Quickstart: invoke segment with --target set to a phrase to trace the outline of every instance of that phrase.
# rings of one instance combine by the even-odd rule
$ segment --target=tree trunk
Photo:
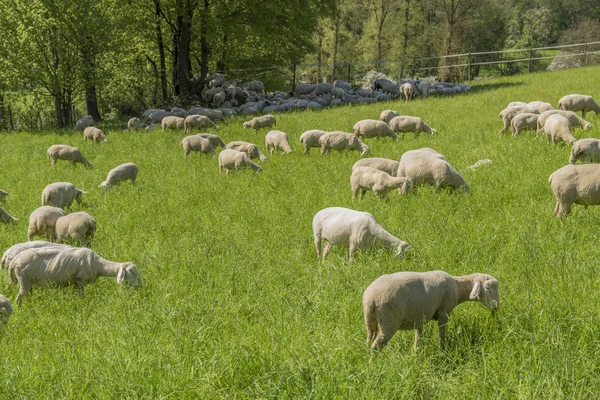
[[[178,79],[178,68],[177,63],[179,58],[178,55],[178,44],[179,42],[178,37],[178,33],[176,29],[173,29],[172,38],[172,52],[171,57],[172,65],[171,74],[172,84],[175,96],[179,96],[180,90]]]
[[[184,8],[180,9],[181,13],[177,18],[177,29],[179,33],[178,38],[177,70],[176,73],[179,86],[180,95],[188,97],[191,93],[191,84],[189,76],[191,69],[189,53],[190,54],[191,31],[192,25],[192,18],[193,10],[191,9],[189,1],[186,0]]]
[[[318,66],[317,67],[317,83],[321,83],[321,77],[322,79],[321,72],[322,57],[323,43],[323,30],[321,26],[319,26],[318,31],[318,45],[317,62]]]
[[[402,61],[401,65],[400,78],[403,79],[404,77],[404,61],[406,57],[407,48],[409,33],[410,10],[410,0],[405,0],[406,4],[405,13],[405,22],[404,27],[403,38],[402,55],[401,57]]]
[[[227,31],[223,33],[221,54],[219,59],[217,62],[216,68],[218,72],[224,73],[226,68],[227,45],[228,40],[228,36]]]
[[[156,17],[155,22],[159,54],[160,62],[160,71],[159,71],[161,86],[162,96],[162,100],[163,104],[167,103],[168,99],[168,92],[166,74],[166,62],[165,57],[164,44],[162,35],[161,22],[161,13],[160,0],[154,0],[155,6],[155,13]]]
[[[210,50],[207,38],[208,26],[208,16],[210,3],[209,0],[204,0],[203,5],[202,17],[201,24],[201,36],[200,40],[201,52],[201,70],[200,74],[201,82],[205,83],[205,79],[208,73],[208,58]]]
[[[87,112],[93,119],[95,121],[100,121],[101,117],[99,113],[96,90],[96,70],[95,55],[93,52],[93,42],[92,38],[88,36],[84,40],[81,52],[82,67],[85,92],[85,97]]]
[[[58,126],[61,128],[65,127],[65,123],[63,119],[62,106],[62,99],[60,93],[58,90],[53,94],[54,100],[55,115],[57,122]]]

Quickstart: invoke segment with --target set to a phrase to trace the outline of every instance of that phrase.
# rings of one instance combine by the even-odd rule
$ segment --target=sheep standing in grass
[[[9,299],[4,296],[5,295],[0,294],[0,324],[7,324],[10,317],[13,311],[13,309],[9,300]]]
[[[358,137],[353,134],[338,131],[334,131],[322,135],[319,139],[319,143],[321,146],[321,155],[328,153],[333,149],[340,152],[345,151],[347,156],[350,150],[354,150],[361,151],[361,156],[367,155],[370,151],[369,147],[359,140]]]
[[[360,190],[360,200],[364,198],[365,193],[369,190],[373,191],[374,195],[378,197],[395,188],[402,194],[407,194],[412,186],[412,182],[406,178],[393,176],[387,173],[375,168],[367,166],[361,166],[353,168],[350,180],[352,191],[352,199],[355,200]]]
[[[214,127],[218,133],[219,127],[209,118],[205,116],[201,115],[190,115],[184,119],[184,133],[189,133],[195,128],[199,129],[207,127]]]
[[[250,120],[243,123],[243,128],[252,128],[256,130],[265,127],[269,127],[276,126],[276,117],[267,113],[266,115],[255,117]]]
[[[187,159],[190,152],[193,151],[202,153],[207,155],[211,154],[214,156],[215,151],[212,142],[208,139],[198,135],[191,135],[193,136],[188,136],[183,139],[180,145],[184,150],[184,158]]]
[[[41,206],[32,212],[29,218],[29,224],[27,237],[30,242],[36,235],[44,235],[48,237],[52,240],[56,239],[55,230],[55,226],[57,219],[66,215],[66,214],[61,208],[50,206]]]
[[[257,159],[257,158],[261,161],[265,161],[269,159],[260,151],[257,145],[243,141],[234,141],[226,144],[226,149],[230,149],[244,152],[252,159]]]
[[[224,149],[226,145],[224,141],[217,135],[206,133],[202,133],[200,134],[196,134],[196,135],[204,138],[210,140],[214,148],[219,147]]]
[[[83,155],[77,148],[65,145],[54,145],[47,149],[47,154],[48,160],[51,166],[54,167],[57,160],[64,160],[69,161],[73,164],[77,163],[81,163],[88,168],[92,168],[93,166]]]
[[[218,161],[219,163],[219,173],[222,174],[222,169],[226,169],[226,175],[228,175],[230,170],[236,170],[244,168],[251,168],[255,172],[262,172],[262,168],[251,160],[249,156],[244,152],[239,151],[231,149],[225,149],[219,153]]]
[[[522,106],[518,106],[508,107],[500,112],[499,116],[503,121],[503,127],[500,133],[503,134],[508,131],[509,127],[511,126],[511,122],[514,117],[519,114],[524,113],[532,113],[537,114],[541,113],[534,107],[526,105]]]
[[[371,167],[387,173],[388,174],[396,178],[399,165],[399,161],[383,158],[365,158],[355,162],[352,168],[353,172],[357,167]]]
[[[396,133],[400,132],[403,133],[413,132],[416,138],[420,132],[424,132],[432,135],[437,132],[437,131],[426,124],[422,119],[418,117],[406,116],[398,116],[390,119],[389,125],[392,131]]]
[[[321,136],[328,132],[321,130],[310,130],[303,133],[299,138],[304,148],[304,154],[310,154],[310,149],[314,147],[319,149],[321,146],[319,140]]]
[[[578,159],[582,162],[600,162],[600,140],[591,138],[586,139],[580,139],[575,142],[571,150],[569,161],[570,164],[575,164]]]
[[[96,222],[92,216],[86,212],[75,212],[59,218],[55,222],[55,234],[58,241],[65,241],[71,238],[86,246],[93,240],[96,229]]]
[[[590,96],[577,94],[573,94],[562,97],[559,101],[558,105],[559,109],[563,110],[567,110],[575,112],[582,111],[582,118],[584,118],[587,112],[593,111],[598,115],[600,112],[600,105]]]
[[[271,156],[275,150],[276,151],[280,150],[289,155],[292,151],[289,141],[288,135],[284,132],[277,130],[270,130],[265,137],[265,144],[266,150],[270,152]]]
[[[161,122],[161,127],[163,132],[168,129],[184,129],[185,127],[185,121],[187,120],[181,117],[173,116],[168,116],[164,118],[163,118]]]
[[[94,122],[92,116],[88,115],[87,115],[78,120],[75,126],[72,131],[73,132],[82,131],[86,128],[92,126]]]
[[[413,87],[411,83],[407,82],[400,86],[400,88],[401,92],[405,99],[405,103],[409,103],[407,102],[412,98],[413,92]]]
[[[438,321],[440,346],[443,351],[446,330],[450,314],[456,306],[466,301],[478,301],[495,313],[499,307],[499,283],[493,276],[479,273],[453,277],[443,271],[430,271],[426,272],[400,272],[381,276],[368,286],[364,293],[362,302],[367,335],[367,345],[370,351],[379,351],[388,343],[398,330],[415,330],[414,348],[418,346],[424,324],[433,319]]]
[[[543,131],[546,120],[552,115],[561,115],[567,118],[572,128],[578,127],[578,126],[583,128],[583,130],[587,130],[591,128],[592,124],[585,120],[581,118],[572,111],[554,110],[549,110],[539,115],[537,122],[537,132],[538,134]]]
[[[314,217],[312,224],[317,258],[321,259],[321,241],[325,239],[327,243],[323,251],[323,261],[327,257],[328,253],[333,245],[349,248],[349,260],[352,261],[356,250],[366,251],[372,247],[381,247],[393,249],[398,257],[405,251],[409,249],[408,243],[396,238],[380,226],[372,214],[340,207],[330,207],[319,211]]]
[[[42,192],[41,201],[42,205],[47,205],[62,208],[68,208],[72,205],[73,201],[77,201],[80,205],[82,201],[82,195],[87,193],[77,188],[71,183],[67,182],[57,182],[47,185]]]
[[[0,208],[0,222],[5,223],[5,224],[15,222],[19,220],[15,218],[9,214],[1,207]]]
[[[120,165],[110,170],[105,181],[98,186],[106,190],[110,189],[113,186],[123,181],[127,180],[131,180],[133,184],[135,184],[138,172],[138,167],[133,163],[129,162]]]
[[[540,114],[528,113],[517,114],[512,120],[511,123],[511,127],[513,136],[517,136],[521,131],[527,129],[535,131],[537,128],[537,122]]]
[[[130,262],[120,263],[107,260],[87,248],[65,247],[44,247],[42,248],[25,250],[16,256],[9,266],[11,272],[9,276],[11,283],[18,283],[20,287],[16,302],[20,305],[24,297],[31,293],[33,286],[39,286],[45,288],[53,286],[65,286],[74,285],[77,291],[82,295],[84,294],[84,285],[94,282],[100,277],[107,276],[116,276],[117,283],[126,282],[131,286],[141,285],[140,275],[135,265]]]
[[[95,141],[93,142],[99,143],[100,141],[104,142],[108,142],[108,139],[100,129],[93,127],[86,127],[83,132],[83,136],[85,141],[90,140]]]
[[[9,195],[9,193],[3,190],[0,190],[0,202],[5,203],[6,201],[6,197],[10,196]]]
[[[385,110],[381,112],[380,116],[380,120],[386,123],[387,124],[389,124],[391,120],[395,117],[400,116],[401,115],[397,112],[393,110]]]
[[[0,261],[0,269],[7,269],[12,261],[19,253],[28,249],[46,247],[71,247],[67,245],[55,243],[42,240],[35,241],[30,241],[16,244],[7,249],[4,253]]]
[[[150,114],[145,122],[156,123],[160,124],[164,118],[170,116],[174,116],[173,112],[168,112],[163,110],[160,110],[153,112]]]
[[[397,135],[388,125],[388,124],[382,121],[368,119],[359,121],[354,125],[353,130],[353,134],[358,137],[369,138],[391,137],[393,140],[397,140]]]
[[[578,204],[582,205],[586,208],[590,205],[600,205],[600,164],[591,164],[573,165],[569,164],[557,170],[549,176],[549,182],[556,199],[556,206],[553,214],[558,217],[565,217],[570,213],[572,204]]]
[[[146,128],[146,124],[142,123],[139,119],[134,117],[129,120],[127,126],[127,130],[131,132],[132,131],[142,130]]]
[[[441,154],[437,153],[431,149],[426,148],[422,150],[407,151],[401,157],[398,169],[398,176],[402,176],[408,178],[414,185],[427,184],[436,187],[436,189],[449,187],[455,190],[461,189],[468,193],[470,188],[464,179],[445,159]]]
[[[576,142],[576,138],[571,134],[571,128],[569,120],[565,117],[559,114],[555,114],[548,117],[544,125],[544,131],[549,142],[555,143],[561,141],[572,143]]]

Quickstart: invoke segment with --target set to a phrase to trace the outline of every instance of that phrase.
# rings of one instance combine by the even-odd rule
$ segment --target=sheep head
[[[124,280],[132,287],[138,286],[142,284],[141,278],[139,272],[136,267],[133,263],[124,263],[119,270],[117,277],[117,283],[121,284]]]
[[[470,300],[479,301],[485,306],[493,311],[497,311],[499,307],[499,295],[498,288],[500,282],[490,275],[478,274],[475,281],[469,297]]]

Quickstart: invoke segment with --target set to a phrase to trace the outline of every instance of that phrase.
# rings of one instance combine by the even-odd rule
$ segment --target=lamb
[[[276,117],[267,113],[266,115],[255,117],[250,120],[243,123],[243,128],[253,128],[257,130],[264,127],[269,127],[276,126]]]
[[[396,133],[401,132],[413,132],[416,138],[420,132],[430,133],[428,134],[432,135],[438,131],[432,128],[425,123],[422,119],[418,117],[406,116],[398,116],[391,119],[389,123],[390,128]]]
[[[100,129],[93,127],[88,127],[84,129],[83,134],[84,140],[91,140],[97,143],[101,141],[106,142],[108,142],[108,139]]]
[[[537,114],[541,113],[534,107],[526,105],[522,106],[518,106],[508,107],[501,111],[499,115],[503,120],[504,125],[500,133],[502,134],[506,132],[511,125],[512,119],[517,115],[523,113],[532,113]]]
[[[359,121],[354,125],[353,130],[354,135],[358,137],[370,138],[375,137],[379,138],[382,137],[390,137],[394,140],[396,140],[397,136],[395,132],[388,126],[388,124],[382,121],[368,119]]]
[[[404,83],[400,88],[401,92],[405,98],[405,103],[409,103],[407,102],[412,98],[413,92],[413,87],[411,83],[407,82],[408,83]]]
[[[569,120],[565,117],[559,114],[555,114],[548,117],[544,125],[544,131],[548,140],[548,142],[552,141],[554,143],[558,141],[562,141],[572,143],[576,142],[576,138],[571,134],[571,128]]]
[[[18,283],[20,287],[16,302],[20,305],[24,297],[32,292],[33,285],[42,287],[75,285],[76,290],[82,295],[84,294],[84,285],[94,282],[101,276],[116,276],[117,283],[126,282],[131,286],[136,286],[142,283],[139,272],[134,264],[130,262],[121,263],[106,260],[88,248],[64,247],[44,247],[36,249],[29,249],[22,252],[13,259],[9,267],[11,272],[9,276],[11,283]]]
[[[67,214],[60,208],[46,205],[39,207],[30,214],[28,232],[27,236],[29,242],[36,236],[40,235],[49,237],[52,241],[56,239],[55,230],[55,224],[58,218],[65,216]]]
[[[163,118],[161,122],[161,126],[163,132],[168,129],[184,129],[185,127],[184,125],[187,118],[185,119],[181,117],[173,116],[168,116],[164,118]]]
[[[348,155],[350,150],[361,150],[361,157],[371,152],[370,151],[369,147],[358,139],[358,137],[352,134],[339,131],[324,133],[319,139],[319,143],[321,147],[321,155],[328,153],[333,149],[340,151],[338,152],[346,151],[346,155]]]
[[[226,149],[230,149],[245,152],[252,160],[257,158],[261,161],[265,161],[269,159],[260,151],[257,145],[243,141],[234,141],[226,144]]]
[[[0,324],[7,324],[10,317],[13,311],[13,309],[9,300],[4,295],[0,294]]]
[[[270,130],[265,137],[265,146],[267,150],[272,155],[274,151],[281,150],[286,154],[289,154],[293,151],[289,143],[289,139],[287,134],[281,131],[277,130]]]
[[[573,94],[562,97],[559,101],[558,106],[559,109],[564,110],[575,111],[573,112],[582,111],[582,118],[585,118],[586,112],[594,111],[596,115],[600,113],[600,105],[590,96],[577,94]]]
[[[412,186],[412,182],[404,177],[397,177],[375,168],[367,166],[352,167],[353,168],[350,180],[351,184],[353,202],[360,190],[360,199],[362,200],[367,190],[372,190],[375,196],[383,195],[388,191],[396,187],[400,193],[407,194]]]
[[[210,154],[214,155],[215,151],[212,142],[208,139],[198,135],[186,136],[181,142],[180,145],[184,150],[184,158],[187,159],[190,152],[193,151],[203,153],[207,155]]]
[[[15,218],[9,214],[1,207],[0,208],[0,222],[5,223],[5,224],[15,222],[19,220]]]
[[[88,168],[92,168],[93,166],[83,155],[77,148],[65,145],[54,145],[48,148],[47,153],[48,160],[51,166],[54,167],[57,160],[64,160],[69,161],[73,164],[77,163],[81,163]]]
[[[70,238],[71,238],[86,246],[93,240],[96,229],[96,222],[92,216],[86,212],[75,212],[59,218],[56,220],[55,227],[55,236],[60,241],[65,241]]]
[[[580,126],[585,130],[591,128],[592,124],[585,120],[581,118],[572,111],[554,110],[551,110],[544,112],[538,117],[537,126],[537,133],[542,132],[546,121],[549,116],[557,114],[566,117],[569,121],[572,128]]]
[[[85,116],[78,120],[75,126],[72,131],[73,132],[82,131],[86,128],[92,126],[94,122],[92,116],[88,115]]]
[[[517,114],[512,120],[511,123],[511,127],[513,136],[517,136],[521,131],[527,129],[536,131],[537,126],[537,122],[540,114],[528,113]]]
[[[365,251],[372,247],[381,247],[393,249],[398,257],[410,247],[407,243],[393,236],[379,225],[372,214],[341,207],[331,207],[320,210],[314,217],[312,223],[317,259],[321,259],[321,241],[325,239],[327,243],[323,251],[323,262],[333,245],[349,248],[349,261],[353,260],[354,253],[358,250]]]
[[[153,123],[161,123],[164,118],[170,116],[174,116],[173,112],[168,112],[163,110],[159,110],[151,113],[147,118],[146,123],[150,122]]]
[[[80,204],[82,203],[82,195],[87,193],[77,188],[71,183],[67,182],[58,182],[47,185],[42,192],[41,201],[42,205],[47,205],[62,208],[69,208],[75,200]]]
[[[9,195],[9,193],[3,190],[0,190],[0,202],[5,203],[6,201],[6,197],[10,196]]]
[[[587,161],[592,162],[600,162],[600,140],[591,138],[585,139],[580,139],[575,142],[571,150],[569,161],[570,164],[575,164],[577,160],[580,160],[582,163]]]
[[[556,206],[554,211],[554,215],[560,218],[567,216],[570,213],[572,204],[578,204],[582,205],[586,208],[590,205],[600,205],[600,164],[591,164],[573,165],[569,164],[557,170],[549,176],[549,182],[556,199]]]
[[[184,119],[184,133],[190,133],[194,128],[215,127],[216,131],[219,132],[219,127],[209,118],[205,116],[199,115],[190,115]]]
[[[141,130],[146,128],[146,124],[142,123],[139,119],[134,117],[129,120],[127,126],[127,130],[130,131],[134,131]]]
[[[386,123],[387,124],[389,124],[391,120],[395,117],[399,116],[401,115],[397,112],[393,110],[384,110],[380,115],[380,120]]]
[[[371,167],[379,170],[385,172],[393,177],[396,177],[399,164],[399,161],[383,158],[367,158],[356,161],[352,168],[352,171],[359,167]]]
[[[105,181],[98,186],[106,190],[110,189],[113,186],[123,181],[130,180],[135,184],[138,172],[138,167],[134,163],[128,162],[129,163],[124,163],[110,170]]]
[[[196,135],[207,139],[210,140],[214,148],[219,147],[224,149],[226,145],[222,139],[218,136],[213,134],[205,133],[201,133]]]
[[[381,276],[371,283],[364,292],[362,302],[367,335],[366,343],[370,351],[379,351],[388,343],[398,330],[415,330],[414,348],[416,349],[424,326],[430,320],[438,320],[440,348],[444,350],[444,340],[449,317],[454,308],[465,301],[478,301],[496,313],[499,307],[499,281],[490,275],[477,273],[464,276],[452,276],[440,270],[424,272],[400,272]],[[378,325],[380,330],[377,334]]]
[[[319,148],[321,147],[319,140],[321,136],[327,133],[326,131],[318,130],[310,130],[303,133],[300,137],[300,141],[304,147],[304,154],[310,154],[310,149],[314,147]]]
[[[436,189],[449,187],[455,190],[461,189],[468,193],[470,188],[464,179],[446,160],[439,157],[444,157],[437,153],[432,153],[432,149],[426,149],[425,151],[419,150],[408,151],[403,154],[400,160],[397,176],[402,176],[408,178],[414,185],[427,184],[436,187]]]
[[[256,172],[262,172],[262,168],[251,160],[249,156],[244,152],[239,151],[231,149],[225,149],[219,153],[218,161],[219,163],[219,172],[221,175],[223,167],[226,171],[226,175],[228,175],[230,170],[233,169],[235,170],[243,168],[252,168]]]
[[[554,108],[550,103],[539,101],[532,101],[527,104],[527,105],[535,108],[541,113],[546,112],[544,111],[554,110]]]

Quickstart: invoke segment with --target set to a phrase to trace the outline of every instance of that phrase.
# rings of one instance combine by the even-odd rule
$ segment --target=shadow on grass
[[[520,86],[524,84],[521,80],[517,82],[508,82],[483,84],[479,85],[472,86],[470,93],[476,93],[485,92],[495,90],[503,88]]]

